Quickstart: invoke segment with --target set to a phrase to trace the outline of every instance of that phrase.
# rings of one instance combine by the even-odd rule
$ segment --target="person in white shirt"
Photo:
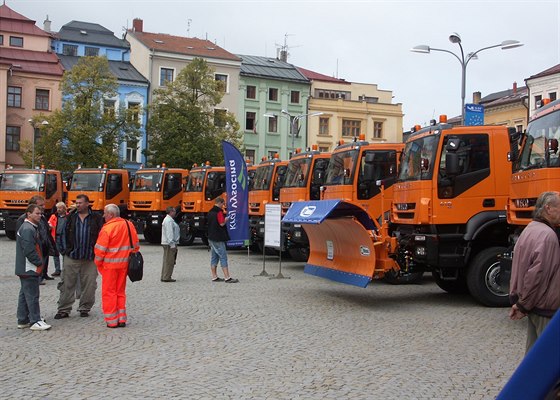
[[[174,267],[176,262],[177,252],[177,247],[180,237],[180,230],[179,226],[175,221],[176,209],[171,206],[166,209],[167,214],[162,223],[162,236],[161,243],[163,247],[163,258],[161,278],[161,282],[175,282],[176,280],[172,278]]]

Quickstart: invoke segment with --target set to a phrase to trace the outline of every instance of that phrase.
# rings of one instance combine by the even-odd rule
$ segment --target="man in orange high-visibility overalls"
[[[139,241],[136,230],[132,224],[120,217],[120,209],[114,204],[108,204],[104,210],[104,216],[105,222],[99,234],[95,247],[95,262],[102,277],[102,308],[106,323],[108,328],[125,327],[127,322],[126,305],[126,284],[129,256],[131,252],[139,251]],[[130,229],[130,238],[127,224]]]

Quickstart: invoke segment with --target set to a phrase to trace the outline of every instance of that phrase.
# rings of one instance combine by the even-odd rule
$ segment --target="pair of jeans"
[[[208,242],[210,247],[211,253],[211,267],[217,266],[219,261],[222,268],[227,268],[228,264],[226,246],[226,242],[215,241],[209,240]]]
[[[18,324],[24,324],[28,323],[33,324],[41,319],[39,301],[39,284],[40,276],[29,276],[27,277],[20,277],[21,286],[18,298],[17,316]]]

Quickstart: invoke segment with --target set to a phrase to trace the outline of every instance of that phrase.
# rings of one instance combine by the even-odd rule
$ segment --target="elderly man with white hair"
[[[105,222],[95,245],[95,262],[102,277],[102,308],[106,324],[110,328],[125,327],[127,322],[126,303],[126,284],[129,254],[139,250],[139,240],[133,224],[120,217],[120,210],[116,204],[108,204],[104,210],[104,215]]]

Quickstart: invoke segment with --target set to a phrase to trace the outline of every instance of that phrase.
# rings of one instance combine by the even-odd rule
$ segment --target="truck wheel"
[[[423,272],[410,272],[390,270],[385,273],[384,278],[385,281],[391,284],[397,285],[400,284],[415,284],[420,282],[423,276]]]
[[[309,247],[298,247],[296,248],[292,248],[288,249],[289,256],[291,257],[293,261],[301,262],[305,262],[308,260],[310,252]]]
[[[497,246],[482,250],[474,257],[469,266],[467,274],[467,282],[469,290],[474,299],[486,306],[493,307],[505,307],[510,305],[509,298],[509,282],[501,282],[500,275],[502,271],[502,267],[498,255],[506,251],[505,247]]]
[[[5,230],[5,233],[8,238],[8,239],[13,240],[17,239],[16,238],[16,231],[9,230]]]
[[[185,246],[191,246],[193,243],[195,239],[195,235],[191,232],[187,232],[185,235],[181,234],[179,242],[180,245]]]
[[[432,275],[437,285],[443,290],[451,294],[468,294],[469,292],[466,281],[465,277],[460,273],[456,280],[446,280],[442,279],[438,271],[432,271]]]
[[[144,231],[144,237],[149,243],[153,244],[157,244],[161,243],[161,232],[162,231],[151,228],[146,228]]]

